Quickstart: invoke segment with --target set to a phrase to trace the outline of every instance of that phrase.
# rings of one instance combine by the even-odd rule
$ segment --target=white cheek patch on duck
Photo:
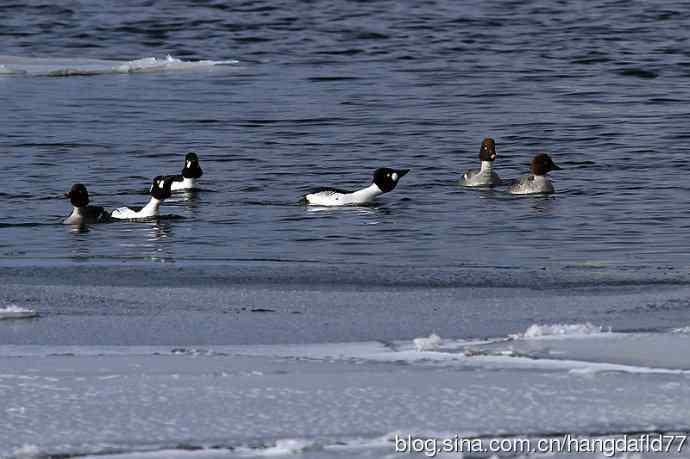
[[[187,161],[187,168],[191,168],[192,163],[191,161]]]
[[[398,179],[398,175],[397,173],[393,173],[391,177],[393,181],[397,181]]]
[[[165,181],[160,180],[162,181],[158,181],[158,186],[159,188],[163,188],[164,182]]]

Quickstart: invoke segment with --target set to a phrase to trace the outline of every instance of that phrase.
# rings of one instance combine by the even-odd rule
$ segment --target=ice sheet
[[[675,346],[687,350],[689,336],[680,334],[603,334],[588,338],[563,336],[552,340],[500,339],[481,341],[442,339],[437,351],[418,351],[412,340],[388,343],[372,342],[292,345],[183,347],[167,346],[124,347],[114,346],[1,346],[0,351],[0,402],[5,414],[0,420],[0,455],[11,455],[26,444],[52,454],[80,454],[174,450],[174,457],[246,457],[289,452],[289,445],[312,457],[338,457],[338,446],[355,448],[356,452],[344,457],[382,457],[392,453],[391,432],[444,437],[453,434],[489,436],[552,435],[564,432],[586,435],[609,435],[631,432],[690,431],[690,377],[687,372],[658,367],[639,367],[621,363],[629,346]],[[520,343],[556,344],[571,354],[562,359],[499,353],[501,347]],[[607,362],[593,362],[593,356],[584,354],[611,345]],[[597,347],[583,348],[577,346],[599,340]],[[150,452],[152,458],[169,453]]]

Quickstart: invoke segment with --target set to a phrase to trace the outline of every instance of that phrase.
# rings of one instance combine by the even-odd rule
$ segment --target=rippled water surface
[[[688,47],[689,14],[683,2],[563,2],[341,1],[153,2],[27,2],[4,2],[0,9],[1,65],[16,72],[0,76],[2,187],[0,194],[0,256],[5,263],[144,260],[197,262],[251,260],[312,261],[377,265],[520,267],[573,266],[687,267],[688,245],[690,51]],[[106,223],[78,233],[58,223],[71,209],[62,195],[75,182],[87,183],[94,204],[110,207],[144,204],[151,177],[178,172],[189,150],[198,151],[204,171],[203,191],[167,200],[163,213],[185,217],[150,223]],[[564,170],[552,174],[558,194],[550,197],[511,197],[502,189],[483,191],[463,189],[456,184],[463,170],[477,166],[479,145],[486,135],[497,139],[497,171],[507,179],[527,172],[530,158],[547,150]],[[367,184],[375,167],[411,168],[396,190],[371,207],[319,210],[296,205],[301,194],[316,186],[359,187]],[[122,62],[169,55],[185,61],[232,61],[223,65],[122,73],[104,71],[85,76],[76,71],[86,58]],[[30,64],[48,65],[59,72],[34,73]]]

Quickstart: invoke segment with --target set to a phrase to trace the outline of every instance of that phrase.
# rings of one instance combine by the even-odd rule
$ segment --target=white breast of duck
[[[189,178],[180,176],[180,177],[172,182],[171,187],[171,191],[176,191],[189,190],[198,188],[197,185],[197,178]],[[177,179],[181,178],[181,180]]]
[[[173,179],[171,187],[171,191],[191,190],[197,188],[197,182],[203,176],[203,171],[200,166],[198,157],[196,153],[190,151],[185,158],[185,164],[182,170],[181,175],[171,176]]]
[[[498,185],[502,179],[493,171],[493,161],[481,161],[481,170],[469,170],[464,173],[463,180],[463,185],[469,187]]]

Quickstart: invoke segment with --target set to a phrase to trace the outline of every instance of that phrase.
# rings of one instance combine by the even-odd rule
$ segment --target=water
[[[130,459],[149,449],[154,456],[241,457],[278,453],[319,457],[387,457],[392,453],[391,432],[444,436],[451,432],[493,437],[548,436],[566,432],[592,437],[641,432],[690,432],[687,416],[689,248],[687,121],[690,115],[689,13],[683,2],[410,1],[62,2],[56,5],[34,0],[0,5],[0,147],[3,175],[0,209],[0,407],[0,456],[121,454]],[[179,173],[186,152],[197,151],[204,172],[199,193],[177,194],[164,203],[162,219],[142,223],[118,222],[77,229],[60,224],[72,209],[63,195],[75,181],[87,184],[94,206],[144,205],[154,175]],[[557,193],[547,197],[510,196],[504,189],[478,190],[457,186],[464,169],[478,167],[478,149],[484,136],[497,139],[497,171],[504,179],[526,174],[533,155],[547,151],[564,170],[551,173]],[[396,189],[371,206],[318,210],[297,204],[302,194],[317,186],[353,188],[368,185],[375,168],[411,168]],[[442,336],[431,349],[414,349],[413,338]],[[11,319],[18,309],[36,311],[38,318]],[[77,428],[59,424],[67,411]]]
[[[336,2],[302,3],[247,2],[232,8],[211,2],[170,2],[163,6],[70,3],[63,7],[33,2],[9,7],[0,22],[4,55],[125,60],[171,55],[186,60],[239,60],[239,64],[195,70],[61,78],[6,76],[0,79],[3,114],[4,195],[0,218],[3,260],[155,260],[178,261],[270,260],[437,266],[538,266],[583,264],[686,267],[687,261],[687,166],[688,63],[684,34],[690,19],[680,6],[669,2],[560,4],[533,2],[485,2],[463,6],[450,2]],[[164,211],[187,219],[147,225],[116,223],[77,234],[55,224],[71,210],[61,196],[76,181],[87,183],[94,203],[108,207],[143,204],[150,179],[160,173],[177,173],[186,151],[198,151],[205,171],[202,194],[170,200]],[[455,185],[463,170],[477,166],[479,144],[486,135],[497,139],[498,171],[507,178],[526,173],[532,155],[547,150],[565,170],[552,174],[559,194],[548,198],[509,197],[502,191],[465,190]],[[315,186],[366,186],[374,169],[382,165],[413,169],[396,190],[371,208],[313,212],[295,204],[303,192]]]

